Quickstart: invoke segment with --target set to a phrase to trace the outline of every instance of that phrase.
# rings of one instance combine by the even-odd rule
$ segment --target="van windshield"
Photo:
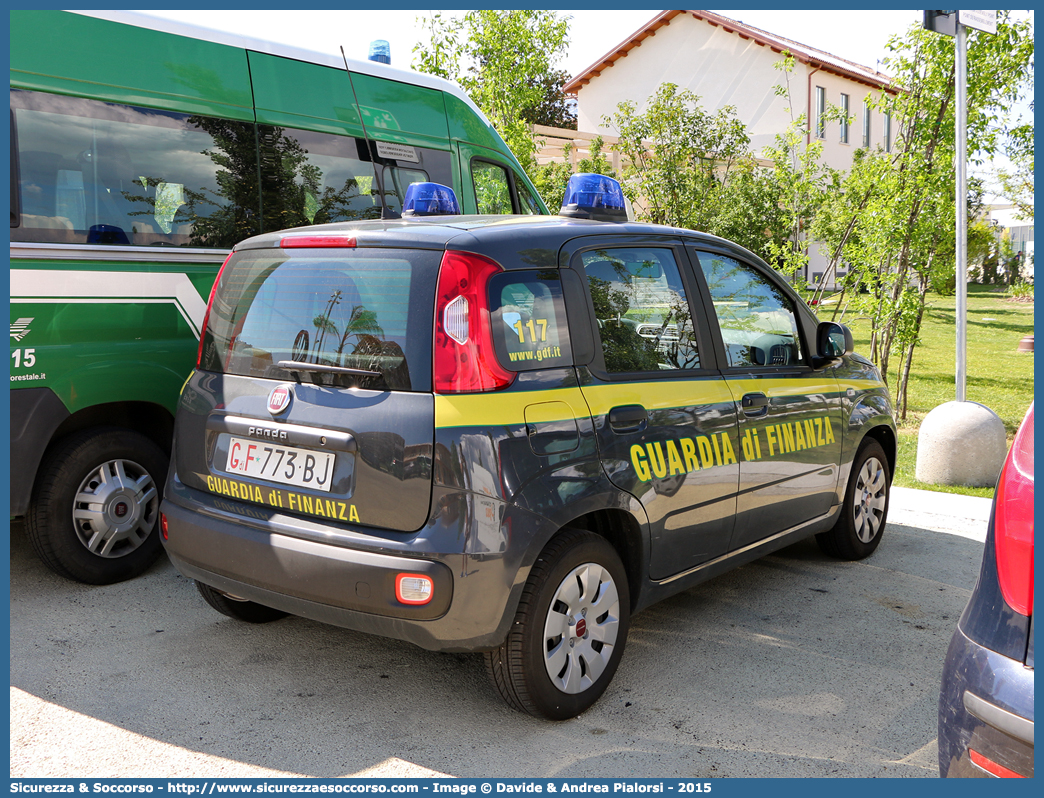
[[[281,380],[295,379],[333,387],[413,391],[431,390],[431,318],[440,253],[435,251],[378,249],[304,250],[288,254],[281,250],[266,249],[237,252],[226,265],[216,290],[205,335],[201,368],[208,371]],[[371,375],[292,370],[279,365],[283,361],[357,370]]]

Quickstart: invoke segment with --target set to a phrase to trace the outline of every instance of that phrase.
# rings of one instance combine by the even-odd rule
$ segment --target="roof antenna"
[[[367,143],[367,148],[374,171],[374,175],[378,186],[379,197],[381,204],[381,220],[400,219],[402,215],[389,207],[386,199],[383,174],[374,142],[370,140],[363,117],[362,110],[358,100],[351,71],[348,65],[348,60],[343,46],[340,46],[341,51],[352,90],[356,107],[360,115],[359,121],[362,128],[364,138]]]

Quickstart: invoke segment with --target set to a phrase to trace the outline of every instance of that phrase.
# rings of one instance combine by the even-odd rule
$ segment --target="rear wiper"
[[[379,377],[383,376],[380,372],[321,364],[284,360],[276,363],[276,367],[295,374],[295,379],[300,383],[299,372],[312,372],[369,377]]]

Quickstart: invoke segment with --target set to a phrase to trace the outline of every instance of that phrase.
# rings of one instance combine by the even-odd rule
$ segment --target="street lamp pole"
[[[955,193],[956,239],[956,400],[939,405],[925,416],[918,431],[916,477],[918,481],[936,484],[984,486],[995,484],[1007,451],[1005,428],[999,417],[984,405],[966,400],[967,358],[967,88],[968,27],[993,35],[997,33],[997,11],[925,10],[924,28],[955,38],[955,149],[956,188]]]
[[[967,28],[958,21],[956,25],[956,59],[955,63],[956,81],[956,209],[956,401],[966,402],[967,346],[967,123]]]

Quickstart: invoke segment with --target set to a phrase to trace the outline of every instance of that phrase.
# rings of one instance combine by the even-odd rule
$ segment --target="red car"
[[[1034,413],[1031,405],[1008,455],[998,483],[979,578],[951,642],[944,667],[939,707],[939,764],[942,777],[1034,777],[1033,563],[1034,543]]]

